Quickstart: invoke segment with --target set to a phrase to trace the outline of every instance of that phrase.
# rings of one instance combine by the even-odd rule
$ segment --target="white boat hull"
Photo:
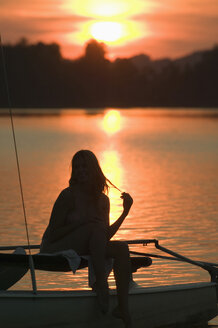
[[[5,328],[17,328],[54,327],[93,328],[112,327],[114,328],[123,327],[121,320],[113,317],[110,312],[105,316],[99,311],[95,295],[92,291],[80,291],[38,291],[36,296],[30,291],[8,291],[0,292],[0,318],[1,326]],[[217,315],[216,294],[216,283],[196,283],[168,286],[144,288],[136,288],[130,291],[129,299],[131,311],[135,328],[154,328],[164,326],[175,325],[178,327],[183,324],[200,322],[205,323]],[[116,293],[112,289],[110,297],[110,311],[117,305]]]

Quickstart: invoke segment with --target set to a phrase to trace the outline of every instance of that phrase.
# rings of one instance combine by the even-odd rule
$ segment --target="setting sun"
[[[121,24],[114,22],[95,22],[91,27],[91,33],[93,37],[97,40],[102,41],[108,41],[112,42],[117,40],[121,38],[123,34],[123,29]]]
[[[75,43],[88,42],[86,41],[93,38],[100,41],[112,46],[122,45],[127,43],[132,40],[135,40],[141,37],[141,31],[142,27],[140,23],[136,23],[130,20],[128,21],[123,20],[113,21],[95,20],[91,20],[85,23],[78,23],[78,30],[75,32],[69,33],[65,35],[65,42],[72,43],[72,39]],[[147,35],[150,33],[148,27],[145,33],[143,34],[147,33]]]
[[[84,43],[88,40],[94,38],[99,41],[103,42],[112,47],[121,46],[140,39],[143,36],[149,36],[151,32],[146,22],[142,22],[135,20],[134,16],[145,7],[148,12],[150,7],[149,1],[145,3],[141,0],[135,0],[134,3],[130,0],[84,0],[81,6],[81,1],[77,0],[74,1],[70,0],[65,0],[61,5],[61,9],[69,13],[73,11],[82,18],[76,22],[74,30],[71,32],[65,33],[63,41],[69,45],[73,43],[78,44]]]

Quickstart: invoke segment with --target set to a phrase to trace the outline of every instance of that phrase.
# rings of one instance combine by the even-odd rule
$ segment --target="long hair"
[[[76,177],[74,168],[75,166],[75,162],[80,159],[83,159],[87,166],[88,174],[89,172],[91,186],[94,193],[96,195],[103,193],[107,194],[109,190],[110,185],[114,187],[119,190],[113,183],[111,183],[109,179],[107,179],[103,173],[99,163],[98,160],[93,152],[89,150],[81,150],[74,154],[71,162],[72,168],[71,176],[69,182],[69,186],[73,186],[77,181],[77,177]]]

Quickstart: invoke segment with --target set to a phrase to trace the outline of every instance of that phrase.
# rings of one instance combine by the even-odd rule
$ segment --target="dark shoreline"
[[[28,108],[13,108],[12,113],[13,117],[49,117],[69,115],[78,115],[81,113],[88,116],[97,115],[103,115],[109,110],[117,110],[121,112],[124,111],[131,113],[131,111],[135,115],[140,116],[167,117],[187,118],[204,119],[218,119],[218,108],[188,108],[178,107],[174,108],[166,107],[144,107],[122,108],[114,107],[112,108]],[[9,109],[5,108],[4,109],[0,108],[0,117],[9,117],[10,113]]]

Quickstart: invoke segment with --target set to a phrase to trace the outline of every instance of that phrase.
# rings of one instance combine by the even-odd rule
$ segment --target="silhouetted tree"
[[[84,57],[88,62],[93,63],[97,63],[101,62],[105,60],[105,53],[106,55],[105,45],[104,43],[100,43],[95,40],[96,39],[92,39],[86,44],[85,55]]]
[[[83,106],[93,107],[106,106],[106,100],[108,97],[109,70],[110,63],[105,57],[106,52],[106,48],[104,44],[100,43],[95,40],[90,40],[86,45],[85,50],[85,54],[77,61],[76,68],[77,83],[81,87],[79,88],[80,100]]]
[[[218,78],[218,45],[211,50],[200,52],[201,60],[191,65],[185,60],[178,61],[168,60],[153,61],[147,56],[136,56],[132,58],[117,59],[113,63],[106,58],[106,46],[94,40],[89,40],[85,47],[83,56],[75,60],[66,60],[61,55],[59,44],[45,44],[41,42],[32,45],[23,37],[17,44],[4,46],[4,50],[6,62],[10,93],[13,107],[96,107],[117,106],[121,107],[138,106],[195,106],[214,107],[218,106],[218,96],[217,92]],[[7,107],[7,98],[1,58],[0,63],[0,107]]]

